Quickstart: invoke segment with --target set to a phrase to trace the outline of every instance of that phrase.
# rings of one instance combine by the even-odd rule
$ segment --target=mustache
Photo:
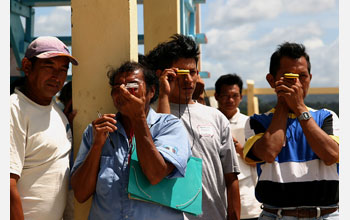
[[[60,85],[60,83],[55,80],[48,80],[47,79],[46,84],[50,84],[48,85],[59,87]]]

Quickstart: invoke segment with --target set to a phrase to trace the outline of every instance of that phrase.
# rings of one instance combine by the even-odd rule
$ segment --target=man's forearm
[[[275,111],[269,126],[262,137],[255,143],[252,149],[252,153],[258,158],[264,161],[269,162],[273,162],[278,154],[279,154],[282,148],[285,141],[286,129],[288,117],[288,109],[284,106],[279,106],[281,107],[276,107],[276,111]]]
[[[100,158],[102,147],[98,146],[92,146],[90,151],[85,160],[80,166],[73,174],[71,179],[71,183],[74,193],[76,199],[80,202],[84,202],[95,192],[97,177],[99,170]]]
[[[171,113],[170,110],[169,97],[166,95],[164,95],[160,94],[158,99],[158,103],[157,112],[160,113],[165,113],[169,114]]]
[[[16,179],[12,178],[10,178],[10,219],[13,220],[22,220],[24,219],[23,210],[19,193],[17,189],[17,186]]]
[[[151,184],[156,184],[162,180],[166,176],[174,169],[174,165],[166,162],[155,146],[150,132],[146,121],[146,117],[142,118],[133,119],[132,123],[133,123],[134,132],[137,146],[137,154],[139,162],[144,173],[147,177]]]
[[[339,145],[326,133],[317,125],[313,118],[310,119],[306,121],[301,121],[300,123],[308,143],[312,149],[317,155],[320,159],[324,161],[326,165],[331,165],[339,161]]]
[[[227,219],[230,220],[239,220],[240,218],[240,214],[241,206],[240,201],[239,182],[236,174],[234,173],[228,173],[230,174],[225,174],[225,178],[227,193],[227,201],[228,205],[227,210]]]

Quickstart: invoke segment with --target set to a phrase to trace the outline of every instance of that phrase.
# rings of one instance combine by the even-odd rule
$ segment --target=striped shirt
[[[298,120],[294,114],[290,113],[288,117],[286,133],[286,139],[283,147],[273,163],[268,163],[261,161],[254,157],[250,151],[255,142],[262,137],[264,133],[270,125],[275,109],[273,109],[264,114],[254,115],[250,117],[246,125],[245,130],[247,141],[244,147],[244,156],[246,161],[252,163],[257,163],[257,171],[259,179],[255,191],[256,197],[260,202],[274,206],[281,207],[314,206],[327,206],[337,204],[339,200],[339,163],[328,166],[315,154],[309,145]],[[335,113],[327,109],[317,110],[309,108],[308,110],[320,128],[328,134],[335,141],[339,144],[339,135],[338,118]]]

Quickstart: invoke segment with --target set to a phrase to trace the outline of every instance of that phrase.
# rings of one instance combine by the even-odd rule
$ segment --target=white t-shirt
[[[240,168],[241,172],[238,176],[239,181],[241,204],[241,214],[240,218],[242,219],[255,218],[259,217],[262,210],[260,209],[261,204],[256,200],[255,195],[255,187],[257,183],[257,174],[256,167],[251,166],[245,163],[242,157],[237,153]],[[232,134],[243,147],[245,143],[245,132],[244,130],[246,122],[249,117],[243,114],[241,114],[238,108],[236,114],[229,120]]]
[[[190,144],[192,148],[192,156],[197,157],[202,159],[202,184],[203,188],[202,195],[202,208],[203,214],[199,217],[184,213],[187,219],[202,219],[213,220],[226,219],[227,215],[227,195],[224,174],[231,173],[239,174],[240,171],[237,157],[232,138],[228,119],[219,111],[217,109],[197,103],[187,105],[170,103],[171,113],[180,118],[188,131]]]
[[[28,98],[16,88],[15,93],[10,96],[10,173],[20,176],[17,185],[21,200],[25,219],[46,220],[50,220],[61,219],[65,208],[68,188],[69,172],[69,155],[71,147],[72,136],[68,121],[63,113],[53,100],[48,106],[39,105]]]

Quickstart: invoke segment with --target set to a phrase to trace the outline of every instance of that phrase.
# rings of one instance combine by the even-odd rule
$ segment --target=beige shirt
[[[35,103],[28,98],[22,93],[16,89],[14,94],[10,96],[10,173],[17,174],[20,178],[17,183],[17,187],[20,195],[25,219],[45,220],[49,220],[61,219],[65,208],[68,189],[69,173],[69,155],[71,148],[71,143],[72,137],[68,121],[63,113],[53,100],[49,106],[42,106]]]

